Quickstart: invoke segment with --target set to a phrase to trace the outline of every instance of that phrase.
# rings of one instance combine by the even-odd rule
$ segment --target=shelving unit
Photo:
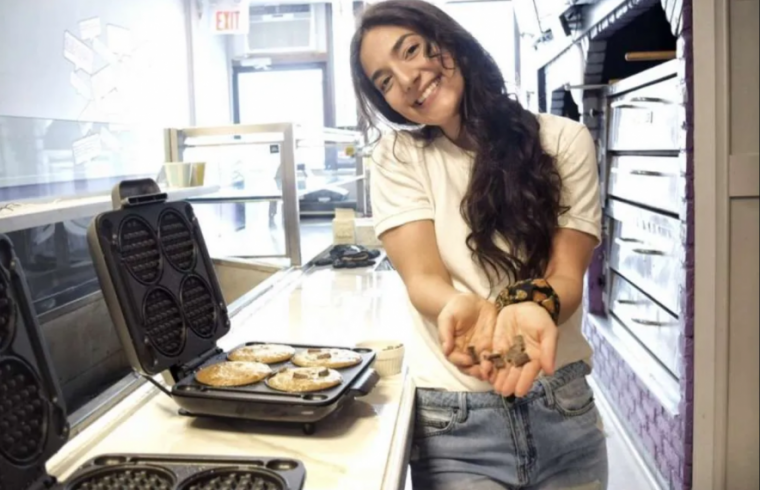
[[[358,213],[364,213],[366,208],[365,176],[361,146],[361,136],[359,132],[332,128],[317,128],[292,123],[237,125],[183,128],[170,128],[165,130],[166,161],[183,162],[195,161],[188,152],[201,150],[205,153],[211,152],[211,159],[226,157],[240,164],[237,170],[229,168],[220,169],[218,162],[211,162],[204,158],[207,164],[207,183],[209,179],[209,164],[221,174],[210,177],[219,179],[220,191],[192,198],[193,203],[213,204],[282,202],[282,208],[285,237],[285,253],[264,256],[256,255],[245,257],[250,259],[263,258],[288,258],[291,266],[303,266],[304,262],[302,255],[300,221],[300,200],[304,195],[333,187],[356,183],[356,199]],[[320,171],[323,175],[310,176],[302,186],[298,178],[297,151],[327,147],[354,148],[355,172],[349,174],[346,170]],[[237,175],[255,165],[258,167],[259,174],[253,173],[247,180]],[[244,179],[244,189],[237,185]],[[261,171],[270,176],[261,177]],[[281,180],[278,186],[275,175]]]

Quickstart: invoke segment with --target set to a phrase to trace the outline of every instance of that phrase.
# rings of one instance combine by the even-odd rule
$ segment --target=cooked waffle
[[[290,360],[295,353],[295,349],[291,346],[278,344],[258,344],[241,347],[235,350],[228,356],[230,361],[255,362],[259,362],[267,364],[271,364],[283,362]]]
[[[362,361],[361,355],[351,350],[331,348],[312,348],[300,352],[294,355],[292,359],[292,363],[301,367],[325,367],[333,369],[338,369],[350,367],[357,365]]]
[[[280,391],[295,393],[303,393],[320,391],[342,384],[342,376],[337,371],[322,367],[302,367],[300,368],[287,368],[283,369],[267,380],[267,385],[271,388]]]
[[[251,385],[259,382],[268,376],[272,373],[271,368],[266,364],[251,362],[222,362],[204,368],[197,372],[195,376],[196,380],[202,384],[215,387],[231,387]]]

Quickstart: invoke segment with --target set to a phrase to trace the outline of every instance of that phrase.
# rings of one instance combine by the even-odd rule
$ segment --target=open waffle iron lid
[[[0,234],[0,490],[21,490],[45,487],[51,479],[46,472],[46,462],[66,443],[69,433],[66,411],[58,383],[44,339],[34,311],[24,274],[10,241],[6,236]]]
[[[153,375],[171,368],[179,368],[216,348],[216,341],[230,331],[230,322],[226,305],[196,217],[190,204],[186,202],[167,202],[167,198],[152,179],[122,181],[112,192],[114,210],[100,214],[93,221],[88,232],[89,247],[104,296],[123,346],[133,368],[146,375]]]

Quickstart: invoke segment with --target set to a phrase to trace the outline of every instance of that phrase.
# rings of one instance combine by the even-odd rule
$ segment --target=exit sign
[[[249,30],[249,25],[248,2],[242,1],[227,1],[212,10],[211,23],[211,31],[217,34],[247,34]]]

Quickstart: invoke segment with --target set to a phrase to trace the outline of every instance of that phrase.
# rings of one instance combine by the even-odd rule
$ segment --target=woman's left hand
[[[521,397],[527,394],[542,371],[551,376],[554,372],[557,342],[559,333],[557,327],[549,314],[543,307],[531,302],[512,304],[502,309],[498,315],[494,331],[492,348],[492,352],[506,353],[515,342],[515,337],[521,335],[525,342],[526,353],[530,356],[530,362],[521,367],[515,367],[509,364],[504,368],[490,372],[490,381],[495,391],[503,396],[513,395]]]

